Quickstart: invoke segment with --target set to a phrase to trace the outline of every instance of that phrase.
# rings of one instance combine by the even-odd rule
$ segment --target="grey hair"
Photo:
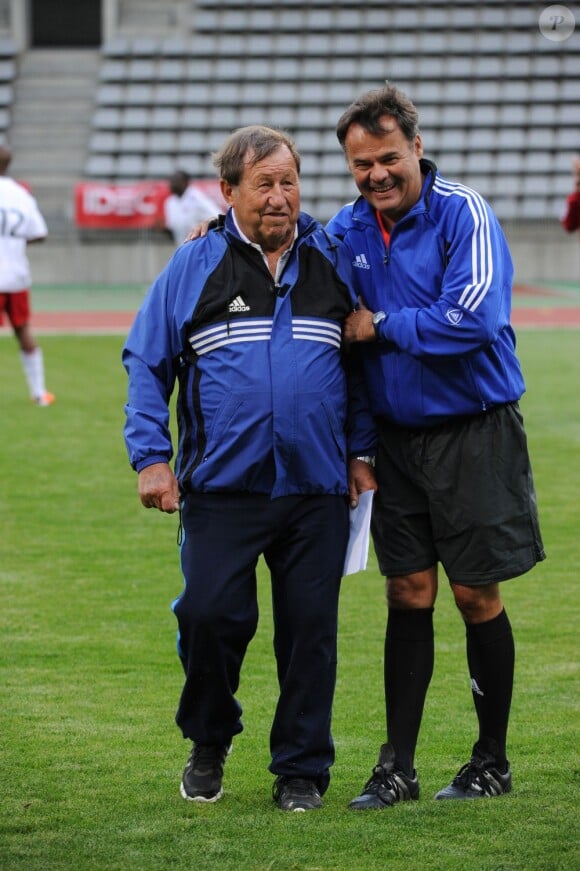
[[[293,139],[282,130],[262,125],[251,125],[237,129],[227,138],[221,147],[213,156],[213,163],[217,170],[221,179],[232,185],[239,184],[244,170],[247,165],[252,166],[264,159],[281,146],[286,146],[290,151],[295,163],[298,174],[300,173],[301,158]]]

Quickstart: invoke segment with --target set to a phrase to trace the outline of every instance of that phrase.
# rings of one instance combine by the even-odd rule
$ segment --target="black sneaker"
[[[273,787],[273,799],[279,808],[284,811],[303,812],[322,808],[323,802],[320,793],[314,781],[308,779],[280,776],[275,779]]]
[[[355,810],[365,810],[370,809],[381,810],[401,801],[415,800],[419,799],[419,784],[416,772],[410,777],[402,771],[394,769],[395,757],[394,749],[391,744],[386,743],[381,746],[378,762],[374,769],[371,777],[365,785],[361,794],[349,803],[349,808]]]
[[[510,792],[512,784],[511,773],[508,763],[506,773],[500,772],[496,766],[495,757],[474,754],[468,763],[461,768],[456,776],[450,784],[435,795],[435,799],[473,799],[498,796]]]
[[[194,744],[189,758],[183,773],[180,791],[183,798],[190,801],[214,803],[223,796],[222,782],[224,764],[227,756],[231,749],[231,745],[208,745]]]

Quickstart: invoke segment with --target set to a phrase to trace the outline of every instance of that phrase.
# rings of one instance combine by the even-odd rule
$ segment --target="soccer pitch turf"
[[[48,383],[57,396],[57,404],[43,410],[29,403],[14,339],[0,338],[0,364],[3,372],[0,519],[0,631],[0,762],[2,769],[0,824],[0,867],[8,869],[202,869],[206,871],[355,871],[386,869],[413,871],[575,871],[580,865],[577,831],[578,598],[577,579],[580,566],[580,405],[577,398],[580,345],[576,330],[524,329],[518,334],[518,349],[529,388],[522,401],[534,467],[547,560],[527,575],[504,585],[504,597],[516,639],[516,680],[508,747],[515,780],[512,794],[489,802],[434,802],[432,796],[466,760],[474,737],[474,718],[464,655],[464,634],[443,581],[436,609],[436,667],[426,706],[417,757],[422,798],[379,813],[354,814],[345,808],[369,775],[384,734],[382,662],[385,617],[384,584],[372,555],[367,571],[345,579],[341,598],[338,679],[333,728],[338,753],[324,809],[312,814],[282,814],[272,805],[267,738],[276,698],[269,588],[264,566],[259,570],[260,626],[245,661],[239,693],[246,725],[226,766],[224,800],[205,808],[182,801],[177,788],[188,750],[172,720],[183,680],[175,651],[175,621],[168,605],[181,588],[176,541],[177,519],[141,509],[121,438],[126,379],[120,363],[122,335],[42,335]]]

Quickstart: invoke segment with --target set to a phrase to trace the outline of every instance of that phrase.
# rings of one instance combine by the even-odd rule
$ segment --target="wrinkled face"
[[[264,251],[275,252],[289,245],[293,238],[300,208],[300,192],[298,171],[293,157],[287,146],[282,145],[267,157],[254,165],[249,165],[247,161],[240,183],[233,186],[223,180],[220,182],[223,196],[227,203],[233,207],[240,228],[250,240],[259,244]]]
[[[419,162],[423,152],[421,136],[417,135],[413,142],[409,142],[392,116],[386,115],[380,119],[384,133],[378,136],[370,133],[358,124],[353,124],[348,130],[345,141],[345,153],[350,171],[361,194],[374,208],[380,211],[387,224],[391,225],[406,214],[419,199],[422,187],[422,177]]]

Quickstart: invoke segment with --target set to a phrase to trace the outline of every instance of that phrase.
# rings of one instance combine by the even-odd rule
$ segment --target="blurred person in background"
[[[25,188],[6,175],[13,156],[8,147],[2,146],[0,150],[0,325],[5,312],[20,347],[20,357],[28,385],[31,399],[39,406],[50,406],[55,400],[54,395],[46,390],[43,355],[32,334],[30,323],[31,312],[30,301],[31,271],[26,251],[27,244],[43,241],[47,235],[47,226],[34,198]]]
[[[573,232],[580,229],[580,154],[573,159],[572,167],[573,185],[573,191],[567,196],[564,213],[561,219],[562,225],[567,232]]]
[[[182,169],[177,169],[169,179],[170,194],[164,202],[164,211],[165,229],[171,236],[176,247],[182,244],[193,225],[216,214],[217,204],[201,190],[193,185],[190,175]]]

